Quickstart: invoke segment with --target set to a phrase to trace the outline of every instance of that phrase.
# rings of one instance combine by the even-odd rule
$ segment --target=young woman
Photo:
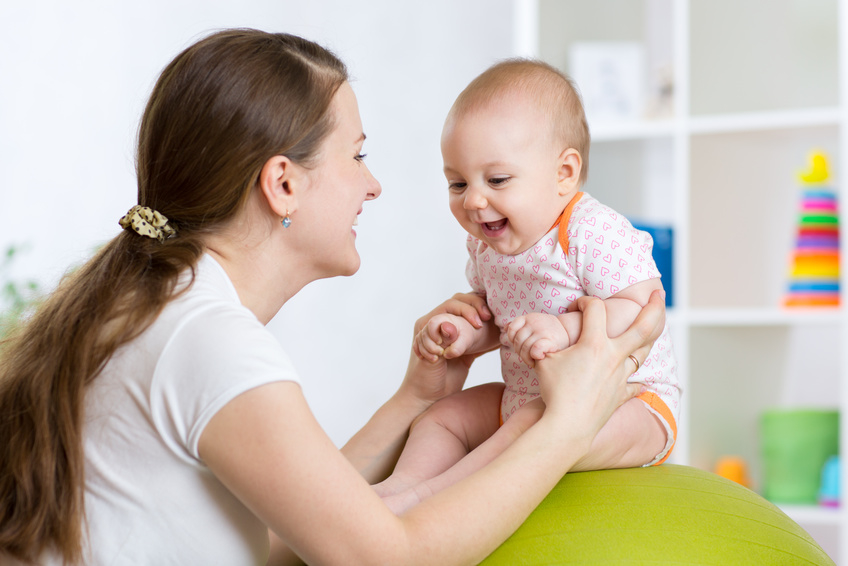
[[[0,556],[6,562],[113,564],[248,564],[304,562],[311,564],[461,564],[479,561],[512,533],[581,455],[617,406],[640,392],[625,379],[633,370],[630,353],[643,358],[664,324],[662,303],[656,295],[629,330],[613,341],[605,335],[605,310],[599,301],[580,302],[586,321],[581,343],[538,364],[546,414],[491,465],[397,518],[369,486],[391,472],[412,421],[439,399],[462,388],[470,359],[424,362],[413,355],[400,389],[339,452],[309,412],[291,362],[264,326],[302,286],[320,278],[352,274],[360,267],[353,227],[365,201],[378,197],[382,189],[362,161],[363,128],[343,63],[319,45],[291,35],[229,29],[207,37],[179,54],[162,72],[141,120],[138,154],[138,203],[121,220],[122,232],[60,286],[20,332],[1,347],[0,376]],[[478,321],[484,305],[467,298],[451,300],[437,309]],[[519,487],[503,481],[521,468],[529,482]]]

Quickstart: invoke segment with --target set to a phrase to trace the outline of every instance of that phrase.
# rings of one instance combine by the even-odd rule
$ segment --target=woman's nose
[[[366,196],[366,200],[371,200],[375,199],[380,196],[382,192],[382,188],[380,183],[371,173],[369,169],[367,173],[369,188]]]

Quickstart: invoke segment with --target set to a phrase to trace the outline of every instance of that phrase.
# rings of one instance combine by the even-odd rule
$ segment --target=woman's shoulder
[[[174,334],[188,330],[206,330],[220,333],[226,336],[235,333],[251,331],[263,334],[267,332],[262,324],[248,308],[241,304],[237,291],[220,264],[206,253],[200,259],[194,269],[193,275],[187,272],[180,280],[177,297],[167,305],[154,324],[165,334]]]
[[[235,288],[220,265],[211,256],[205,255],[198,263],[193,284],[184,294],[168,305],[156,323],[168,337],[167,342],[163,344],[162,360],[167,361],[173,357],[193,357],[212,361],[216,367],[227,368],[231,371],[241,373],[240,366],[262,363],[271,366],[290,368],[291,364],[280,343],[246,306],[241,304]]]

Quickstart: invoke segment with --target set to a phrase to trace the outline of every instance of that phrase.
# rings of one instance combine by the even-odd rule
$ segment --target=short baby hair
[[[535,101],[550,121],[552,139],[578,151],[582,159],[580,185],[584,184],[588,174],[588,157],[590,141],[590,134],[581,98],[574,82],[569,76],[547,63],[538,60],[523,58],[513,58],[501,61],[490,67],[472,81],[458,96],[449,113],[448,118],[454,119],[471,110],[478,109],[490,103],[517,93],[528,96]]]

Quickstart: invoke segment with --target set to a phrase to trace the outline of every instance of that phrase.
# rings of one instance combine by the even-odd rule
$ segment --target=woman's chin
[[[345,266],[342,266],[337,275],[342,276],[351,276],[355,274],[359,269],[361,265],[361,260],[358,254],[356,254],[354,259],[353,257]]]

